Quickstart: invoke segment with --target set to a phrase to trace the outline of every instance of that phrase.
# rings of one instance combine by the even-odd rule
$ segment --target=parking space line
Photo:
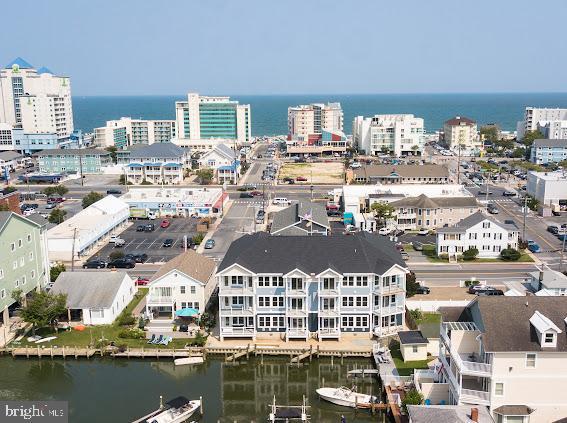
[[[139,249],[144,243],[146,240],[147,239],[145,239],[141,241],[135,249]]]
[[[177,245],[178,239],[176,238],[173,243],[171,247],[171,248],[175,247],[176,243]]]

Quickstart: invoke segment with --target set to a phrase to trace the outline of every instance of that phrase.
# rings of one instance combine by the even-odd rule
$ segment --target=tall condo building
[[[444,122],[444,141],[450,149],[465,155],[478,155],[482,147],[482,143],[478,135],[476,122],[466,117],[457,116]]]
[[[392,114],[388,115],[377,115],[366,118],[362,116],[355,117],[353,123],[353,143],[360,150],[370,155],[377,155],[387,153],[392,153],[397,156],[416,155],[421,155],[423,151],[425,142],[424,119],[415,117],[413,114]]]
[[[107,121],[104,127],[95,128],[95,144],[100,147],[114,146],[118,148],[123,148],[140,144],[150,145],[156,143],[170,142],[176,136],[176,126],[174,120],[151,120],[133,119],[130,117],[123,117],[118,120]]]
[[[21,58],[17,58],[0,71],[0,121],[11,125],[15,128],[21,129],[27,134],[45,134],[49,133],[56,134],[59,139],[69,137],[73,131],[73,118],[70,79],[64,76],[57,76],[48,69],[44,67],[37,69]]]
[[[288,108],[288,133],[292,138],[303,137],[307,138],[309,135],[322,134],[322,130],[333,131],[343,131],[343,111],[339,102],[323,104],[318,103],[307,105],[302,105]]]
[[[176,144],[198,150],[209,150],[220,144],[227,144],[233,148],[235,144],[242,144],[251,140],[251,114],[250,105],[243,105],[227,96],[201,96],[196,93],[189,93],[186,101],[176,101],[176,114],[177,136]]]
[[[544,108],[526,107],[524,116],[524,120],[518,122],[517,127],[517,135],[518,139],[523,138],[526,132],[536,130],[538,129],[538,123],[542,121],[556,121],[567,120],[567,109],[555,108]]]

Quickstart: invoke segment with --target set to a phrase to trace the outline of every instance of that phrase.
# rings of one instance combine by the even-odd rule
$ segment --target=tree
[[[527,196],[527,205],[529,209],[533,211],[537,211],[540,203],[538,199],[532,196],[528,195]]]
[[[419,285],[416,280],[416,276],[414,272],[412,271],[406,275],[406,297],[410,297],[414,296],[417,292],[417,287],[418,289]]]
[[[0,205],[0,211],[10,211],[10,210],[9,206],[5,203],[1,204]]]
[[[56,280],[60,273],[66,271],[66,266],[62,263],[61,263],[53,265],[50,269],[50,282],[54,282]]]
[[[480,134],[484,136],[484,139],[494,143],[499,140],[499,130],[498,126],[494,125],[485,125],[487,126],[482,126],[480,129]]]
[[[55,194],[61,196],[65,195],[68,191],[68,188],[63,185],[59,185],[55,186],[50,186],[44,189],[43,193],[48,196],[51,196]]]
[[[114,251],[109,254],[109,258],[110,260],[114,260],[119,259],[124,257],[124,253],[121,251]]]
[[[541,139],[545,138],[543,134],[538,130],[534,130],[536,131],[527,131],[524,135],[522,142],[527,146],[531,146],[534,140],[537,139]]]
[[[119,180],[119,184],[122,185],[126,185],[126,179],[125,175],[121,174],[123,175],[120,175]]]
[[[83,196],[82,203],[82,208],[84,209],[96,202],[100,200],[104,197],[103,194],[97,192],[91,191],[91,192],[84,197]]]
[[[405,395],[404,399],[402,401],[402,406],[403,410],[407,413],[407,405],[419,405],[423,403],[423,399],[424,399],[422,394],[414,388],[408,391]]]
[[[20,315],[24,321],[32,324],[32,329],[35,334],[35,329],[51,325],[53,325],[56,318],[62,315],[67,311],[66,302],[67,298],[66,294],[55,294],[45,291],[34,291],[31,297],[22,308]]]
[[[23,296],[23,290],[21,289],[16,289],[11,292],[11,297],[16,303],[20,304]]]
[[[210,183],[212,181],[213,177],[213,170],[211,169],[201,169],[196,172],[196,173],[200,180],[200,184],[206,185]]]
[[[106,151],[110,152],[110,156],[114,164],[115,163],[116,165],[117,161],[117,147],[113,146],[110,146],[105,148]]]
[[[516,148],[512,151],[511,156],[513,158],[521,158],[525,157],[526,153],[526,148],[521,147],[517,147],[519,148]]]
[[[463,260],[469,261],[473,260],[477,257],[479,253],[478,249],[474,248],[469,248],[469,249],[463,252],[462,256]]]
[[[48,218],[49,223],[59,224],[63,222],[67,213],[65,210],[61,209],[53,209],[50,214]]]
[[[377,202],[372,204],[371,209],[374,213],[378,220],[383,222],[385,224],[386,220],[392,217],[395,209],[392,205],[388,203]]]
[[[512,248],[509,248],[502,250],[500,254],[502,260],[507,261],[516,261],[521,257],[521,253],[519,251]]]

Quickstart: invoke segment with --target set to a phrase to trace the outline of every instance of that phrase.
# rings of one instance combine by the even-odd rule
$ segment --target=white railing
[[[459,398],[460,401],[471,402],[488,405],[490,402],[490,393],[485,391],[480,391],[468,389],[461,389],[461,394]]]
[[[392,306],[382,307],[379,310],[381,314],[395,314],[404,312],[405,308],[403,305],[396,305]]]
[[[322,317],[339,317],[339,313],[338,309],[323,309],[319,311],[319,316]]]
[[[307,295],[307,291],[303,289],[293,289],[289,288],[286,292],[287,295],[290,296],[298,297],[302,297]]]
[[[157,304],[165,304],[169,305],[173,304],[174,301],[172,296],[165,296],[149,295],[147,298],[146,302],[148,305]]]
[[[326,336],[335,335],[339,335],[340,333],[340,329],[336,328],[320,328],[319,331],[319,335]]]
[[[321,297],[335,297],[339,296],[339,292],[338,289],[321,289],[318,291],[318,295]]]
[[[395,284],[397,285],[381,286],[376,286],[374,287],[374,291],[378,293],[391,293],[400,292],[404,291],[404,289],[401,285]]]
[[[306,317],[307,315],[307,311],[303,309],[287,309],[287,316],[294,317]]]
[[[468,354],[461,354],[457,353],[455,354],[451,354],[454,358],[462,374],[469,374],[479,376],[491,376],[492,368],[491,364],[484,363],[471,361],[462,359],[463,357],[468,358]]]
[[[442,339],[449,348],[451,344],[450,342],[450,339],[446,331],[446,327],[442,326],[440,331],[440,335]]]
[[[298,336],[303,337],[307,336],[308,332],[307,329],[295,328],[291,328],[287,330],[287,335],[290,336]]]
[[[443,367],[442,371],[447,375],[449,380],[451,383],[453,390],[453,391],[458,392],[460,391],[460,387],[459,382],[456,378],[452,371],[449,363],[446,358],[444,354],[440,355],[439,359]]]
[[[224,334],[245,335],[253,335],[255,331],[254,328],[238,327],[221,327],[221,333]]]
[[[222,307],[219,312],[223,315],[253,315],[255,310],[251,307]]]
[[[221,286],[219,290],[219,296],[224,296],[245,295],[253,295],[253,289],[250,287],[243,285],[236,285],[232,286]]]

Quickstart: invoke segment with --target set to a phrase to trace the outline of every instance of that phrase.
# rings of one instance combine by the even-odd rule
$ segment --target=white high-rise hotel
[[[340,103],[332,103],[322,104],[316,103],[314,104],[297,106],[288,108],[288,133],[292,138],[299,137],[307,137],[310,135],[321,134],[322,130],[333,131],[343,131],[343,112]]]
[[[17,58],[0,71],[0,121],[21,129],[28,134],[43,134],[54,133],[60,139],[69,137],[73,131],[73,117],[70,81],[68,77],[54,75],[50,70],[44,67],[37,69],[21,58]]]

